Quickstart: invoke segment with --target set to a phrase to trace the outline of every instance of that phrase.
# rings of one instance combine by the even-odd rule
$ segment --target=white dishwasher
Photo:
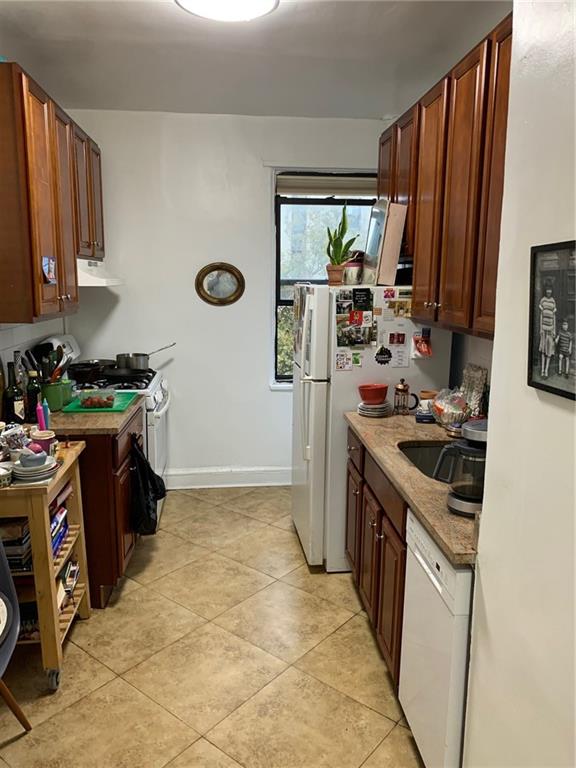
[[[461,764],[462,739],[469,640],[469,629],[472,577],[471,567],[454,568],[445,557],[426,531],[409,510],[407,521],[407,560],[399,693],[399,699],[426,767],[431,768],[458,768]]]

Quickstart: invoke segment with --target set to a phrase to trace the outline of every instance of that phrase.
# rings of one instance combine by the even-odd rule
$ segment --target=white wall
[[[13,354],[15,350],[19,350],[23,351],[32,347],[38,341],[50,336],[63,333],[63,320],[52,320],[34,324],[17,324],[13,325],[5,324],[0,324],[0,361],[2,361],[4,373],[7,379],[7,371],[6,364],[13,359]]]
[[[574,190],[574,3],[515,2],[511,88],[494,349],[487,477],[479,543],[465,765],[474,768],[547,768],[576,765],[575,750],[574,667],[575,419],[574,402],[526,386],[530,246],[574,239],[576,202]]]
[[[80,312],[68,326],[79,337],[85,356],[101,356],[124,351],[148,351],[175,339],[178,347],[153,359],[156,365],[163,364],[175,400],[171,414],[169,463],[172,486],[248,482],[289,482],[290,469],[291,392],[270,391],[273,347],[273,307],[275,258],[272,172],[266,162],[290,167],[374,169],[377,161],[377,138],[384,125],[381,121],[241,117],[107,111],[74,111],[74,117],[99,143],[103,152],[107,266],[127,282],[120,289],[82,289]],[[199,268],[212,261],[229,261],[241,269],[246,279],[246,295],[234,306],[216,308],[203,303],[194,292],[194,279]]]

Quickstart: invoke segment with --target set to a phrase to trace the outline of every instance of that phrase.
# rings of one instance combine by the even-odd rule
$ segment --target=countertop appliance
[[[424,389],[439,389],[447,384],[452,333],[434,328],[431,340],[433,357],[411,359],[410,348],[413,334],[421,327],[402,314],[410,297],[410,287],[352,286],[329,287],[325,285],[297,284],[295,288],[295,334],[293,380],[292,484],[292,517],[309,565],[323,565],[329,572],[350,571],[345,552],[347,431],[343,413],[356,409],[359,402],[358,385],[372,383],[389,384],[389,399],[399,378],[405,378],[414,393]],[[376,319],[377,333],[372,329],[369,344],[344,347],[338,344],[348,340],[342,329],[342,321],[353,308],[352,296],[356,290],[364,291],[355,295],[362,298],[364,306],[372,306],[372,322]],[[383,346],[391,355],[379,355]],[[368,333],[370,329],[361,329],[361,333]],[[391,337],[396,344],[389,345]]]
[[[407,519],[407,555],[399,693],[399,699],[426,768],[457,768],[461,767],[469,641],[469,627],[473,578],[471,567],[454,569],[409,509]]]
[[[487,428],[487,420],[471,420],[464,423],[461,428],[462,438],[444,447],[433,473],[434,478],[450,484],[451,488],[448,495],[447,507],[452,513],[464,516],[474,517],[481,512],[483,495],[486,458]]]

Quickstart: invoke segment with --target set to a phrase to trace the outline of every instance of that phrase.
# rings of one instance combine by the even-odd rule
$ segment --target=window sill
[[[293,382],[284,382],[270,381],[269,387],[271,391],[289,391],[289,392],[293,391]]]

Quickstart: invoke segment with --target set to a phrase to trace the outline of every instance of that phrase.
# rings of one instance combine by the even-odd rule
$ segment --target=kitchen
[[[268,104],[255,103],[246,83],[227,80],[234,56],[211,59],[219,35],[246,35],[235,43],[255,72],[251,48],[268,45],[265,29],[276,35],[294,9],[286,2],[269,17],[225,30],[160,4],[104,4],[94,20],[100,33],[97,61],[83,60],[83,78],[71,76],[70,61],[91,23],[78,9],[101,4],[8,2],[0,5],[0,54],[19,63],[56,100],[101,150],[106,272],[123,282],[118,287],[79,287],[80,311],[40,323],[2,326],[0,348],[4,365],[16,350],[67,332],[77,340],[83,358],[113,358],[117,353],[178,343],[154,359],[170,390],[167,486],[170,490],[163,512],[165,531],[139,541],[131,561],[132,573],[104,611],[73,627],[59,698],[38,714],[31,737],[63,722],[72,725],[76,708],[100,707],[108,686],[120,707],[131,672],[111,657],[102,666],[101,647],[115,633],[140,646],[137,627],[145,608],[168,612],[183,629],[176,637],[167,630],[150,651],[158,653],[191,630],[190,616],[165,604],[148,584],[170,576],[170,558],[200,583],[208,576],[194,547],[230,547],[211,559],[211,569],[241,563],[264,591],[268,588],[282,614],[307,580],[300,551],[281,527],[290,511],[284,492],[237,493],[233,488],[288,486],[291,478],[291,386],[274,379],[274,175],[280,170],[376,171],[379,136],[505,17],[511,6],[472,4],[458,16],[458,8],[429,3],[425,25],[439,41],[421,54],[429,69],[398,98],[383,69],[356,68],[358,88],[379,104],[341,103],[339,72],[351,74],[355,64],[333,65],[332,90],[319,100],[315,82],[266,90]],[[517,4],[514,8],[510,103],[494,342],[463,334],[458,336],[451,363],[461,370],[469,360],[491,368],[490,435],[475,591],[464,765],[571,765],[570,643],[565,626],[574,607],[558,583],[571,583],[573,518],[570,511],[573,414],[570,401],[526,386],[530,247],[573,239],[573,128],[570,83],[572,60],[561,43],[569,38],[568,4]],[[246,291],[238,302],[220,309],[201,301],[194,289],[195,274],[207,263],[225,261],[240,267]],[[165,88],[152,50],[165,18],[159,12],[170,14],[174,54],[161,50],[196,72],[210,69],[229,101],[209,102],[216,93],[174,69],[173,92]],[[197,747],[173,719],[171,702],[145,708],[147,718],[160,710],[175,738],[164,754],[146,757],[150,764],[165,765],[187,750],[189,764],[205,764],[230,737],[199,739]],[[413,33],[414,16],[403,16],[394,3],[362,3],[363,22],[354,39],[372,44],[379,33],[389,41]],[[340,693],[298,664],[286,674],[287,691],[268,677],[255,687],[279,698],[302,695],[304,713],[312,700],[338,706]],[[313,23],[350,27],[351,3],[298,3],[300,32]],[[7,765],[27,765],[39,760],[24,738],[0,753]],[[268,765],[323,764],[315,751],[306,752],[294,729],[296,757]],[[375,765],[384,760],[387,738],[375,717]],[[542,146],[545,112],[556,114],[554,141]],[[512,433],[532,449],[509,465]],[[536,511],[554,502],[555,524],[544,528]],[[345,589],[339,575],[328,573],[317,590]],[[295,78],[316,64],[307,58],[303,36]],[[360,765],[369,756],[354,744],[345,765]],[[255,764],[240,751],[224,750],[230,763]],[[174,536],[184,517],[195,538]],[[527,738],[525,723],[538,712],[539,728]],[[243,548],[235,540],[233,529],[252,536]],[[19,700],[25,712],[35,701],[28,692]],[[267,674],[281,673],[272,651]],[[540,465],[547,460],[548,483],[542,488]],[[335,612],[322,611],[322,621],[332,628]],[[545,568],[533,569],[535,543]],[[396,725],[389,734],[392,747],[403,734]],[[91,622],[97,622],[100,641],[89,639]],[[131,40],[135,56],[118,58]],[[260,609],[272,621],[274,600]],[[235,692],[234,709],[251,696]],[[74,686],[74,660],[84,681]],[[65,765],[73,737],[58,757]],[[92,676],[104,686],[100,692],[85,680]],[[533,115],[535,97],[547,110]],[[442,332],[432,321],[432,345]],[[328,722],[320,718],[317,730],[328,732]],[[553,47],[558,57],[549,62],[545,52]],[[195,734],[211,730],[198,721]],[[352,608],[348,595],[338,611]]]

